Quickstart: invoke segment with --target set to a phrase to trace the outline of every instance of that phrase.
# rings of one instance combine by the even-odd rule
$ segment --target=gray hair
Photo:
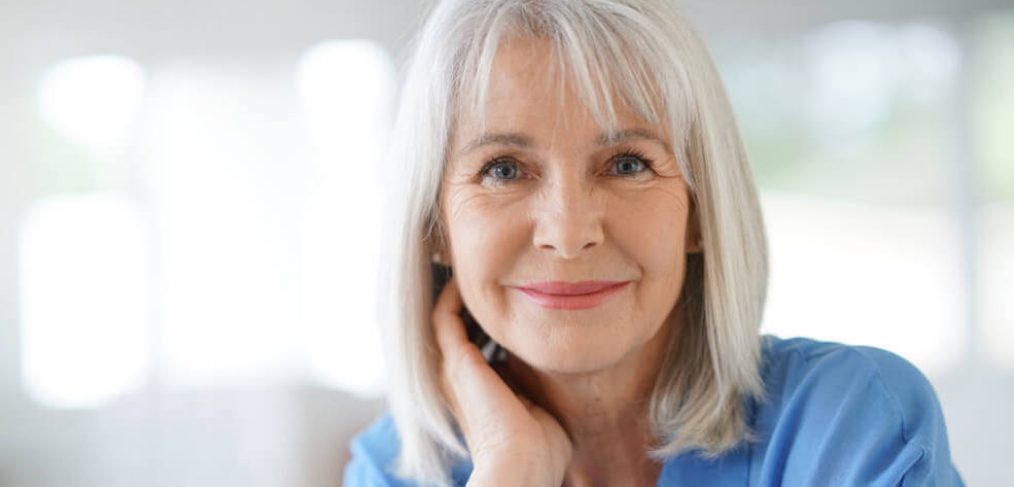
[[[438,197],[448,145],[457,114],[470,109],[483,121],[485,93],[497,48],[508,35],[537,36],[550,40],[560,72],[567,73],[600,126],[612,129],[616,123],[614,92],[646,122],[668,124],[675,157],[691,191],[700,227],[703,253],[689,255],[684,286],[679,302],[686,319],[682,333],[675,333],[651,398],[649,415],[659,443],[650,453],[659,460],[692,449],[714,457],[751,437],[745,415],[745,400],[762,396],[759,329],[767,289],[767,248],[759,202],[737,127],[720,78],[704,46],[682,14],[668,0],[443,0],[435,6],[418,35],[405,77],[389,153],[392,202],[390,209],[385,296],[384,331],[389,350],[391,382],[389,401],[401,442],[397,474],[425,485],[448,485],[450,463],[468,456],[466,448],[456,431],[439,386],[439,357],[430,319],[434,298],[434,275],[430,263],[435,238],[440,237]]]

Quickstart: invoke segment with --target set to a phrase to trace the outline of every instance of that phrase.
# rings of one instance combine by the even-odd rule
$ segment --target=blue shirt
[[[761,372],[767,398],[761,402],[748,401],[748,422],[758,441],[744,443],[712,461],[690,451],[670,458],[663,464],[658,486],[714,485],[722,486],[964,486],[951,460],[946,431],[939,403],[929,382],[913,365],[897,355],[880,349],[821,342],[803,338],[785,339],[765,335],[763,339]],[[351,442],[352,458],[345,471],[345,486],[412,486],[391,474],[399,443],[392,419],[386,414]],[[464,485],[472,468],[468,462],[461,462],[451,470],[455,485]]]

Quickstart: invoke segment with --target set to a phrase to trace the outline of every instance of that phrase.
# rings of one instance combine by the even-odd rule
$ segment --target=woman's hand
[[[561,484],[572,454],[572,445],[560,424],[544,410],[513,391],[485,360],[477,346],[468,340],[461,314],[463,303],[455,279],[451,278],[439,296],[433,312],[434,328],[442,359],[442,387],[450,408],[464,435],[473,464],[473,472],[468,485],[516,485],[557,487]]]

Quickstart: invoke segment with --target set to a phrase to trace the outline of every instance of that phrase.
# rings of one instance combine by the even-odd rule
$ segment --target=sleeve
[[[402,487],[407,485],[388,472],[396,456],[399,446],[398,438],[394,428],[393,421],[389,416],[384,416],[355,438],[350,443],[352,458],[344,468],[343,487]]]
[[[808,361],[805,372],[797,377],[779,400],[783,403],[771,435],[759,485],[880,486],[964,486],[951,461],[945,426],[937,398],[926,378],[911,364],[898,356],[882,350],[865,347],[842,347],[838,350]]]
[[[377,471],[374,465],[370,464],[367,460],[354,456],[350,462],[346,465],[344,473],[343,486],[350,487],[385,486],[390,484],[385,482],[381,472]]]
[[[386,481],[382,471],[367,458],[354,454],[352,458],[345,468],[344,473],[343,486],[348,487],[361,487],[384,486],[394,485]]]
[[[883,393],[893,404],[901,421],[902,436],[908,447],[920,454],[918,458],[903,476],[900,484],[906,486],[925,486],[929,485],[950,486],[964,486],[963,482],[951,458],[947,432],[941,406],[931,384],[917,368],[902,358],[889,352],[869,347],[860,347],[856,350],[876,364],[877,377],[883,388]]]

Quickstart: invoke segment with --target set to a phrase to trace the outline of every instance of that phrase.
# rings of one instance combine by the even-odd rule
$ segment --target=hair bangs
[[[472,40],[458,58],[453,106],[455,117],[467,117],[477,122],[481,129],[485,129],[487,92],[498,49],[504,44],[521,37],[536,37],[548,40],[552,51],[551,62],[547,67],[558,86],[545,88],[563,90],[570,84],[599,126],[609,133],[618,130],[617,109],[621,104],[647,123],[653,125],[665,124],[684,173],[688,174],[688,168],[682,167],[687,137],[692,120],[690,87],[679,55],[657,49],[658,42],[650,37],[665,34],[650,31],[650,13],[620,5],[601,4],[589,9],[587,4],[564,1],[522,2],[493,1],[473,20]],[[673,79],[661,79],[674,71],[680,74]]]

